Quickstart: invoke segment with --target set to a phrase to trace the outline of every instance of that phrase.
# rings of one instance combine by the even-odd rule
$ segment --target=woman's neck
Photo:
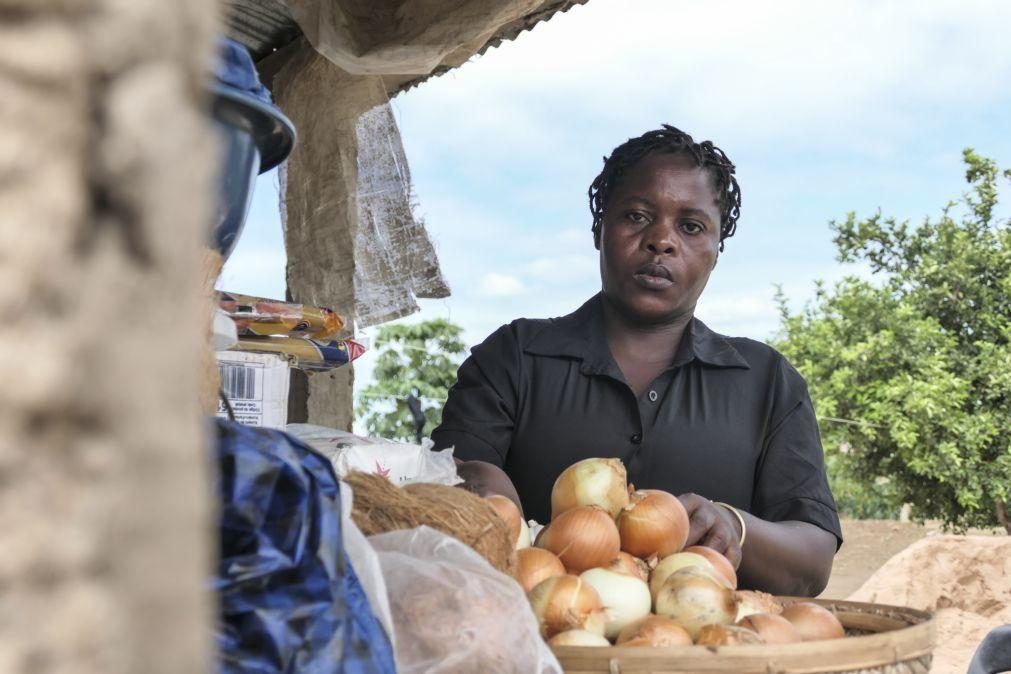
[[[608,345],[619,365],[630,360],[666,367],[672,363],[682,337],[693,316],[692,312],[661,323],[644,323],[631,320],[603,296],[602,307],[602,315],[604,332]]]

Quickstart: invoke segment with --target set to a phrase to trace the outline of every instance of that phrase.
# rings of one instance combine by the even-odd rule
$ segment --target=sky
[[[592,243],[586,190],[614,146],[667,122],[720,146],[736,165],[743,199],[737,234],[729,240],[696,311],[717,332],[768,341],[780,320],[772,295],[779,284],[795,309],[813,296],[815,282],[868,271],[836,262],[830,220],[878,212],[919,222],[965,192],[961,151],[969,146],[1011,168],[1011,50],[1006,26],[1011,25],[1011,2],[849,0],[845,2],[773,1],[591,0],[392,100],[413,177],[419,212],[434,242],[453,296],[443,300],[420,300],[421,310],[403,321],[447,318],[465,327],[465,342],[476,345],[499,326],[516,318],[566,315],[599,290],[598,258]],[[226,266],[219,287],[271,297],[284,297],[284,255],[274,172],[260,177],[243,237]],[[371,382],[374,352],[356,361],[356,391]]]

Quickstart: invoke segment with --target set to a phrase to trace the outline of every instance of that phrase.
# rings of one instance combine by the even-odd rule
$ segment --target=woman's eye
[[[694,222],[687,222],[683,223],[682,227],[687,233],[692,234],[696,234],[700,233],[704,231],[704,227],[698,223]]]
[[[648,221],[647,217],[643,214],[638,212],[630,212],[625,215],[632,222],[638,224],[644,224]]]

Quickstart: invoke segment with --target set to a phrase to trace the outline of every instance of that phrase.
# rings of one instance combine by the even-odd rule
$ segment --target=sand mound
[[[913,544],[890,559],[851,596],[851,600],[897,605],[936,612],[937,637],[932,674],[964,674],[976,647],[989,630],[996,626],[1011,622],[1011,537],[963,536],[932,536]]]

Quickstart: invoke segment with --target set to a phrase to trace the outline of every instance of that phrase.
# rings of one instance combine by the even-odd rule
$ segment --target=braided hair
[[[697,144],[690,135],[665,123],[660,129],[649,131],[638,137],[630,139],[613,150],[610,156],[604,158],[604,168],[591,184],[588,191],[589,205],[593,219],[592,230],[595,240],[599,241],[605,210],[612,193],[620,183],[627,172],[651,152],[683,153],[692,157],[698,166],[708,171],[713,178],[721,212],[720,251],[724,248],[723,240],[735,234],[737,220],[740,214],[741,198],[740,188],[734,176],[735,167],[723,151],[708,140]]]

